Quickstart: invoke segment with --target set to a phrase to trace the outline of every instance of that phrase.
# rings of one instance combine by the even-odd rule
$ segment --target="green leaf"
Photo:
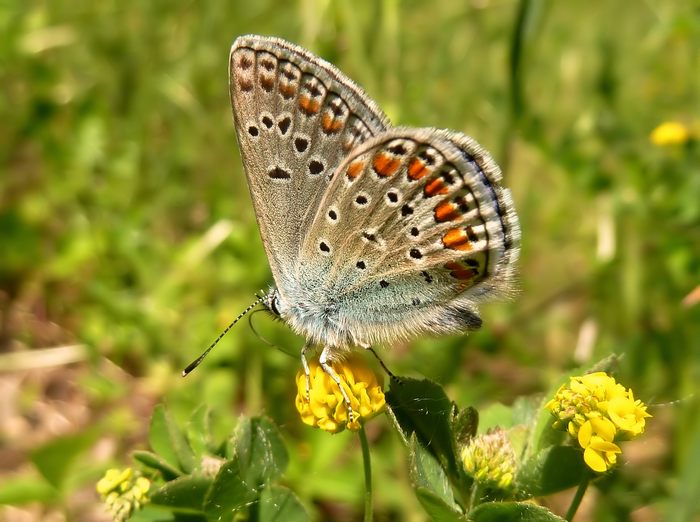
[[[147,467],[160,472],[165,480],[171,480],[180,476],[182,472],[172,466],[159,456],[151,452],[138,450],[132,453],[133,458]]]
[[[193,471],[195,464],[195,460],[194,455],[183,434],[174,421],[167,410],[163,405],[158,405],[154,408],[149,433],[149,442],[154,452],[160,456],[173,467],[189,472]]]
[[[172,510],[177,512],[194,513],[204,514],[204,504],[206,496],[214,480],[213,478],[199,475],[187,475],[168,482],[163,486],[153,492],[150,497],[151,503],[167,507]]]
[[[310,520],[308,515],[305,509],[295,494],[290,490],[281,486],[272,485],[265,488],[260,495],[259,506],[259,522],[306,522]]]
[[[525,425],[516,425],[507,431],[507,437],[510,442],[519,465],[520,462],[525,451],[526,445],[528,441],[530,427]]]
[[[420,444],[414,434],[411,438],[410,445],[410,477],[418,499],[431,517],[436,520],[459,520],[462,514],[454,498],[447,475],[433,455]]]
[[[458,447],[466,444],[476,435],[479,422],[479,415],[476,409],[472,407],[468,407],[461,410],[457,415],[452,422],[453,426],[452,430],[454,434],[455,443]]]
[[[472,522],[564,522],[564,519],[555,515],[547,509],[543,507],[528,503],[514,502],[491,502],[480,505],[470,512],[468,519]]]
[[[254,487],[258,487],[281,476],[288,464],[289,458],[284,443],[277,427],[270,419],[263,417],[255,417],[249,419],[245,418],[241,420],[236,428],[233,439],[233,453],[238,462],[246,483]]]
[[[194,454],[198,457],[197,461],[201,462],[203,456],[207,454],[211,451],[210,424],[210,416],[211,412],[208,406],[202,405],[193,412],[186,428],[187,439]]]
[[[164,511],[162,507],[155,505],[149,503],[134,512],[127,521],[132,522],[207,522],[206,518],[201,515],[182,514],[174,513],[170,516]]]
[[[521,425],[532,426],[540,413],[543,403],[542,398],[539,394],[536,396],[523,396],[516,398],[511,408],[512,412],[512,420],[514,425]]]
[[[61,489],[77,458],[91,447],[97,438],[96,432],[88,431],[73,435],[61,437],[52,440],[32,452],[31,459],[35,466],[48,482],[57,489]]]
[[[500,427],[507,430],[513,426],[513,413],[512,408],[500,403],[494,403],[482,409],[479,413],[479,432],[484,433],[493,428]]]
[[[179,469],[179,462],[173,442],[170,435],[171,431],[177,430],[163,405],[160,404],[155,407],[152,415],[148,437],[150,446],[156,454],[164,460],[171,466]]]
[[[401,378],[397,380],[392,380],[390,388],[386,395],[387,403],[399,428],[402,432],[405,440],[409,440],[412,433],[415,433],[421,443],[431,450],[438,459],[441,465],[452,475],[457,475],[458,466],[456,460],[454,442],[452,432],[452,422],[456,409],[454,403],[448,399],[442,388],[432,381],[407,378]]]
[[[585,474],[589,472],[583,460],[580,449],[570,446],[554,446],[541,451],[534,457],[522,463],[516,480],[519,490],[525,493],[528,497],[548,495],[574,486],[580,483]]]
[[[237,459],[225,463],[219,471],[205,499],[204,507],[207,517],[211,520],[230,520],[232,515],[254,502],[258,496],[257,490],[245,481]]]
[[[16,475],[0,481],[0,505],[20,505],[32,502],[37,502],[46,504],[54,500],[58,497],[58,493],[56,489],[50,485],[41,477],[36,476],[36,472],[32,471],[31,474]]]
[[[218,520],[222,516],[234,513],[252,504],[258,497],[259,492],[262,487],[280,476],[288,464],[288,455],[279,431],[272,421],[263,417],[242,418],[237,425],[228,453],[234,455],[233,459],[225,463],[220,470],[209,492],[205,505],[207,516]]]
[[[431,491],[421,487],[415,489],[416,496],[426,512],[434,522],[464,522],[468,519],[458,511],[448,505],[441,498]]]
[[[532,458],[536,453],[549,447],[562,444],[567,436],[565,432],[553,428],[552,425],[555,419],[548,410],[544,408],[546,402],[542,401],[541,407],[535,420],[530,434],[528,440],[525,456],[526,459]],[[552,390],[551,398],[556,390]]]

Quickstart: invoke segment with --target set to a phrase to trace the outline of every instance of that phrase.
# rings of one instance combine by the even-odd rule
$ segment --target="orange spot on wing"
[[[426,197],[431,197],[440,194],[444,194],[448,193],[449,189],[445,182],[441,177],[437,177],[426,184],[424,189],[424,193]]]
[[[446,269],[450,270],[450,275],[455,278],[461,280],[465,281],[473,279],[474,277],[478,275],[478,272],[472,268],[466,267],[461,264],[457,262],[449,262],[444,265]]]
[[[388,177],[396,173],[400,165],[400,159],[392,158],[386,154],[382,153],[379,153],[374,157],[372,167],[379,176]]]
[[[408,167],[408,175],[411,180],[417,180],[427,175],[429,171],[423,162],[417,158],[413,158]]]
[[[280,83],[279,88],[280,93],[281,93],[284,98],[288,99],[292,97],[296,94],[296,89],[294,85],[290,83]]]
[[[260,84],[263,89],[269,92],[273,90],[274,86],[274,77],[264,76],[260,75]]]
[[[442,242],[445,247],[456,250],[468,251],[472,249],[471,243],[469,239],[468,234],[465,228],[456,228],[450,230],[442,236]]]
[[[307,96],[301,96],[299,99],[299,106],[302,111],[303,112],[308,115],[312,115],[318,113],[320,109],[320,102],[312,99]]]
[[[322,118],[322,126],[324,130],[328,133],[334,133],[339,132],[343,125],[342,121],[334,118],[329,114],[324,114]]]
[[[457,219],[461,215],[461,211],[459,207],[454,202],[444,201],[439,204],[435,207],[434,214],[435,220],[438,222],[442,222],[451,221]]]
[[[354,161],[348,166],[347,173],[347,177],[352,180],[356,179],[358,177],[365,167],[365,163],[362,161]]]
[[[253,64],[253,63],[252,59],[248,56],[242,55],[238,63],[239,68],[243,70],[249,69]]]
[[[239,86],[242,91],[248,92],[253,90],[254,88],[254,84],[251,80],[241,78],[239,81]]]

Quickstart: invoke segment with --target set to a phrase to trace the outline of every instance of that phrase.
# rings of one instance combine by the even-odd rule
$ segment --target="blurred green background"
[[[646,435],[624,447],[625,465],[604,478],[586,498],[579,520],[693,520],[700,491],[700,287],[700,3],[668,0],[620,1],[417,0],[256,2],[18,1],[0,3],[0,504],[0,520],[104,520],[93,485],[107,467],[128,465],[130,449],[145,447],[144,435],[153,405],[164,399],[182,422],[202,402],[212,407],[222,437],[240,414],[268,413],[281,427],[293,460],[286,481],[319,520],[355,521],[362,513],[362,478],[358,439],[348,432],[333,437],[300,424],[293,405],[297,355],[303,341],[261,313],[252,317],[258,336],[242,321],[194,374],[183,380],[178,374],[271,280],[237,151],[227,91],[227,51],[237,34],[275,34],[299,43],[337,65],[380,103],[395,124],[452,128],[476,137],[502,165],[520,216],[523,235],[519,294],[512,301],[483,306],[484,330],[468,336],[421,340],[382,351],[395,373],[435,378],[461,406],[483,406],[546,390],[564,371],[614,353],[623,354],[617,378],[653,407]],[[408,484],[406,453],[385,417],[368,424],[375,470],[377,520],[426,520]],[[665,145],[649,140],[653,128],[672,120],[689,134]],[[544,501],[562,514],[571,492]]]

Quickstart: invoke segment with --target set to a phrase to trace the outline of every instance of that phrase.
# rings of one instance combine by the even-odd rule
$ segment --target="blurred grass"
[[[467,337],[422,340],[384,352],[392,370],[440,380],[459,404],[479,406],[542,390],[565,369],[615,353],[623,354],[619,379],[646,402],[664,404],[653,410],[656,420],[629,464],[605,479],[587,516],[592,520],[690,520],[700,484],[697,382],[700,377],[700,305],[682,305],[683,298],[700,284],[700,156],[696,142],[662,149],[649,144],[649,132],[662,121],[675,120],[700,127],[700,6],[695,2],[513,1],[389,0],[361,3],[301,0],[293,2],[4,2],[0,6],[0,351],[29,361],[2,369],[0,481],[33,473],[25,455],[57,437],[94,429],[102,435],[94,457],[70,488],[25,512],[40,519],[56,509],[78,520],[97,516],[91,481],[111,462],[124,462],[128,449],[140,445],[152,403],[164,397],[183,420],[202,401],[212,406],[222,435],[240,413],[265,411],[281,425],[294,459],[288,482],[324,519],[351,520],[361,507],[358,441],[346,434],[332,437],[301,427],[293,408],[293,377],[299,362],[268,346],[243,323],[227,336],[202,367],[182,381],[178,373],[270,280],[236,146],[227,93],[227,51],[234,37],[244,33],[274,34],[301,43],[340,67],[382,105],[396,124],[453,128],[476,137],[503,165],[522,223],[521,293],[511,302],[484,306],[484,330]],[[379,520],[423,520],[406,482],[405,453],[386,423],[376,423],[372,433]],[[46,348],[75,344],[86,347],[83,364],[24,370]],[[283,326],[258,314],[252,318],[261,336],[293,355],[303,343]]]

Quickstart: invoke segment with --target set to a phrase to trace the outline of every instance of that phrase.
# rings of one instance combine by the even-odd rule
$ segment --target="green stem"
[[[571,522],[579,507],[584,496],[588,486],[590,482],[590,475],[586,472],[584,476],[581,480],[567,512],[565,518],[569,522]]]
[[[363,423],[361,423],[358,433],[360,440],[362,451],[364,472],[365,486],[364,518],[364,522],[372,522],[373,518],[373,513],[372,506],[373,502],[372,497],[372,481],[371,464],[369,446]]]
[[[478,505],[480,498],[480,494],[478,482],[475,479],[472,484],[469,501],[468,512],[472,510]]]

